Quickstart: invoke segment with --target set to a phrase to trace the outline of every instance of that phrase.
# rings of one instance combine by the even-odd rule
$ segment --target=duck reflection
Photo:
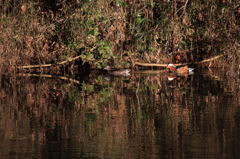
[[[183,78],[187,78],[186,79],[190,76],[188,75],[192,75],[187,73],[185,74],[181,74],[173,73],[169,73],[165,76],[167,77],[169,81],[173,81],[174,79],[179,80]]]

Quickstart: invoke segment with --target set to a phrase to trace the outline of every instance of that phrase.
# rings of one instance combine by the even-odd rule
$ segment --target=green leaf
[[[181,41],[179,44],[179,48],[182,49],[186,48],[187,43],[185,41]]]
[[[89,53],[87,54],[87,58],[93,58],[93,54]]]

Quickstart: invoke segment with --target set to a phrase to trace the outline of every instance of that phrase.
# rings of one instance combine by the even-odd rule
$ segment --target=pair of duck
[[[177,66],[174,66],[176,65],[170,63],[166,68],[167,69],[168,69],[170,73],[183,74],[191,74],[189,75],[193,74],[193,72],[194,68],[188,68],[188,66],[187,65],[183,67],[177,68]],[[113,69],[108,65],[102,70],[107,70],[109,75],[114,76],[131,76],[130,71],[132,70],[128,69]]]

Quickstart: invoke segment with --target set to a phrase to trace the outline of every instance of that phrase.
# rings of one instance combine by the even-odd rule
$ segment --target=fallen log
[[[219,55],[208,59],[196,62],[189,62],[177,64],[173,64],[177,66],[186,65],[195,64],[199,64],[207,62],[210,62],[224,56],[225,55]],[[146,63],[136,62],[133,64],[141,66],[154,66],[165,67],[169,64],[160,64]]]

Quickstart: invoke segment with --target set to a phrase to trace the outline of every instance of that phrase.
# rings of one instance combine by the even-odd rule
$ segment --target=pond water
[[[236,158],[240,158],[239,150],[240,146],[240,107],[239,88],[235,89],[237,85],[224,70],[208,70],[196,69],[194,75],[177,77],[173,79],[171,75],[163,71],[153,71],[149,70],[133,72],[131,77],[118,77],[110,78],[101,73],[92,73],[88,75],[77,75],[69,77],[46,75],[33,75],[24,74],[13,77],[1,77],[0,116],[0,158],[35,158],[51,158],[55,159],[64,158],[132,158]]]

